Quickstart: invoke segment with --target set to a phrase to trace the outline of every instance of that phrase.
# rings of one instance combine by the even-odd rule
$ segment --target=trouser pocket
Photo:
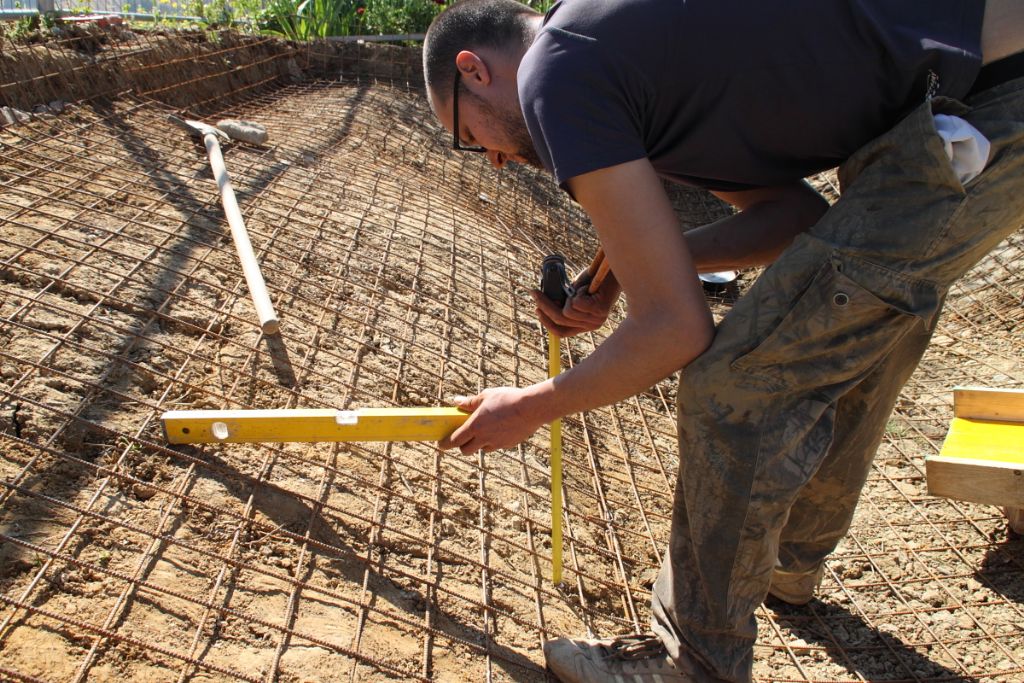
[[[819,267],[808,285],[795,300],[791,308],[755,347],[732,362],[731,368],[736,371],[755,375],[770,382],[777,391],[809,391],[818,395],[819,400],[834,400],[868,373],[914,325],[930,324],[940,305],[939,292],[929,283],[911,280],[885,268],[860,259],[833,252]]]

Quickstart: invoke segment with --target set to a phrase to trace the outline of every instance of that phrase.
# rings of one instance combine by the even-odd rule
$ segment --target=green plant
[[[47,31],[51,31],[62,23],[61,17],[59,11],[53,10],[40,14],[40,21],[42,28]]]
[[[236,21],[243,24],[250,30],[255,32],[263,28],[260,24],[263,19],[267,16],[264,8],[264,4],[263,0],[235,0],[232,4],[235,10]]]
[[[434,0],[365,0],[365,13],[363,14],[364,28],[360,33],[371,34],[393,34],[416,33],[424,31],[437,14],[446,6]]]
[[[221,26],[230,27],[234,20],[234,13],[231,7],[226,0],[210,0],[206,5],[202,16],[208,24],[215,26]]]
[[[211,0],[207,5],[201,0],[184,0],[189,15],[200,17],[210,25],[245,24],[250,31],[280,35],[292,40],[303,41],[333,36],[423,33],[435,16],[454,0],[229,0]],[[527,4],[538,11],[546,12],[555,0],[526,0]]]
[[[31,15],[17,18],[10,26],[5,26],[4,31],[12,40],[25,40],[31,37],[34,32],[38,30],[40,20],[39,15]],[[14,9],[22,9],[21,2],[14,2]]]
[[[205,8],[203,0],[188,0],[182,5],[186,15],[197,17],[201,19],[205,19]]]

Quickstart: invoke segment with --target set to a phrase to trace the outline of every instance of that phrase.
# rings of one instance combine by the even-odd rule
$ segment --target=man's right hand
[[[582,333],[594,331],[602,326],[606,320],[612,307],[617,300],[621,290],[613,274],[609,273],[598,289],[594,294],[588,294],[584,291],[578,292],[566,302],[565,306],[560,308],[539,290],[532,290],[531,294],[537,306],[537,314],[545,328],[561,338],[571,337]]]

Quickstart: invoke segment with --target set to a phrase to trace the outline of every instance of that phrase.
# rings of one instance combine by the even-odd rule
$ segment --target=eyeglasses
[[[453,149],[461,151],[481,153],[485,153],[487,149],[481,146],[468,146],[461,143],[459,132],[459,112],[458,97],[461,79],[461,74],[457,69],[453,82],[453,97],[452,101],[453,111]]]

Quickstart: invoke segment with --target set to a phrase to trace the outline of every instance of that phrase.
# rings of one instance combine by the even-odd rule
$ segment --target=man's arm
[[[522,389],[510,388],[488,390],[461,405],[474,413],[450,438],[440,443],[441,447],[459,447],[464,453],[510,447],[523,440],[541,426],[567,414],[600,407],[635,395],[688,364],[709,346],[715,330],[685,238],[657,175],[647,158],[581,175],[568,181],[571,191],[593,221],[616,281],[629,300],[627,317],[591,355],[558,377]]]
[[[828,202],[804,180],[788,185],[730,192],[713,192],[714,195],[738,208],[739,213],[686,232],[686,239],[700,272],[731,270],[770,264],[791,244],[796,235],[813,226],[828,209]]]
[[[716,196],[741,209],[738,213],[715,222],[687,231],[685,237],[692,259],[699,273],[738,269],[769,264],[790,244],[795,237],[818,221],[828,208],[828,203],[803,180],[790,185],[733,192],[713,192]],[[610,277],[596,295],[579,295],[573,298],[564,309],[560,309],[537,292],[533,293],[543,325],[560,336],[571,336],[600,328],[619,294],[618,282]]]

